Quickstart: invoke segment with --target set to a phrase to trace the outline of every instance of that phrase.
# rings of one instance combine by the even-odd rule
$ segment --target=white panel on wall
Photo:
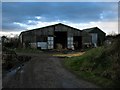
[[[49,40],[52,38],[48,37],[48,41]]]
[[[73,46],[73,41],[71,43]]]
[[[71,37],[71,41],[73,41],[73,37]]]
[[[67,44],[68,48],[72,48],[73,44],[73,37],[68,37],[67,40]]]
[[[47,42],[37,42],[37,47],[41,47],[41,49],[47,49]]]
[[[97,33],[93,33],[91,34],[92,38],[92,43],[97,43],[98,36]]]
[[[48,49],[53,49],[54,43],[54,37],[48,37]]]
[[[52,42],[54,38],[52,36],[51,38]]]
[[[70,43],[70,41],[68,41],[68,46]]]
[[[92,43],[93,43],[95,47],[97,47],[97,43],[98,37],[97,33],[91,33],[92,39]]]
[[[48,49],[50,49],[52,47],[48,45]]]

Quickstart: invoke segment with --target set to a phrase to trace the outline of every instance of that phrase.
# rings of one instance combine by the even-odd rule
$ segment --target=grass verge
[[[111,87],[115,87],[115,81],[109,77],[109,73],[108,75],[105,74],[108,74],[104,72],[111,71],[111,61],[107,59],[109,58],[106,57],[106,54],[104,54],[105,50],[105,48],[103,47],[97,47],[99,48],[95,48],[85,52],[86,53],[82,55],[77,57],[67,58],[64,60],[63,64],[66,68],[72,72],[78,76],[76,77],[82,78],[88,81],[92,82],[101,87],[107,87],[107,88]]]
[[[37,50],[39,49],[29,48],[24,48],[26,49],[22,48],[18,48],[14,50],[15,52],[22,53],[41,53],[43,51]]]

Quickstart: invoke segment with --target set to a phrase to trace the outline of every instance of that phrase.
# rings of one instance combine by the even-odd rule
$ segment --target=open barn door
[[[80,36],[74,36],[73,39],[74,47],[77,51],[77,49],[81,49],[82,47],[82,37]]]
[[[64,50],[64,48],[67,48],[67,32],[63,32],[57,31],[55,32],[54,33],[55,37],[54,38],[54,46],[56,50],[57,48],[57,44],[60,44]]]

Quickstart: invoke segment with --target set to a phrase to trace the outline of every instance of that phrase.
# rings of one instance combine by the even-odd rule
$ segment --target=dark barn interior
[[[81,49],[82,47],[82,37],[80,36],[74,36],[73,38],[74,48],[77,49]]]
[[[57,48],[57,44],[61,44],[62,46],[62,48],[67,48],[67,32],[63,32],[57,31],[59,32],[54,32],[55,37],[54,38],[54,48],[56,49]]]

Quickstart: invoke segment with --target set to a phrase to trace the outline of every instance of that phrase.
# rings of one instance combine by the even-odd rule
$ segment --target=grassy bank
[[[95,59],[95,58],[100,56],[102,52],[103,48],[104,47],[98,47],[100,48],[92,49],[90,50],[86,52],[86,53],[79,57],[74,57],[66,59],[65,60],[64,65],[65,63],[65,67],[69,69],[70,71],[74,72],[77,76],[86,80],[91,81],[94,83],[104,87],[106,87],[112,84],[110,83],[113,82],[109,79],[99,76],[99,75],[103,70],[103,69],[99,67],[100,68],[95,68],[97,69],[93,71],[93,69],[95,66],[94,67],[95,62],[92,61]]]
[[[22,64],[30,60],[31,58],[31,56],[21,55],[17,55],[15,51],[13,49],[9,49],[5,47],[3,47],[2,56],[2,76],[4,77],[8,72],[9,71],[10,71],[22,65],[24,65]]]
[[[120,41],[119,41],[120,39],[117,37],[113,42],[111,45],[107,46],[100,47],[91,49],[92,50],[87,51],[81,56],[69,58],[65,59],[64,63],[65,67],[69,69],[69,70],[73,72],[79,77],[87,80],[99,85],[103,87],[120,87],[119,84],[120,86],[120,57],[119,52],[120,54],[120,49],[119,45]]]

